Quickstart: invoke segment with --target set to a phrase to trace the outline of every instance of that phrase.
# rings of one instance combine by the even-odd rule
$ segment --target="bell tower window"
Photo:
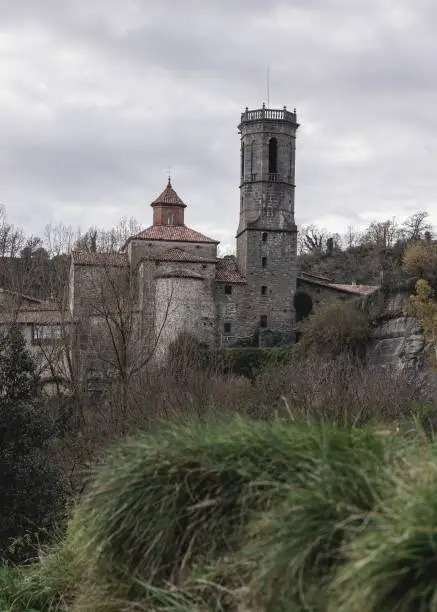
[[[273,137],[269,140],[269,174],[276,174],[277,172],[277,139]]]
[[[167,213],[166,222],[167,225],[173,225],[173,213]]]

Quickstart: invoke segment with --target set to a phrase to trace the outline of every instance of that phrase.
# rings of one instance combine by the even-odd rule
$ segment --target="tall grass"
[[[378,612],[387,610],[393,612],[432,612],[437,610],[437,459],[435,445],[422,448],[421,457],[409,457],[395,477],[396,488],[393,496],[388,496],[376,518],[373,528],[367,530],[359,537],[351,541],[344,552],[349,558],[349,562],[338,575],[332,586],[334,594],[332,612]]]
[[[379,506],[381,497],[389,492],[393,485],[388,473],[381,469],[382,465],[396,461],[398,445],[393,438],[384,439],[372,431],[352,429],[337,430],[331,426],[320,427],[319,449],[314,454],[316,461],[310,472],[298,474],[284,502],[253,525],[252,536],[246,547],[248,554],[256,554],[257,564],[251,580],[255,600],[262,603],[266,611],[288,610],[292,602],[297,609],[308,610],[325,609],[326,596],[325,591],[337,567],[343,563],[342,546],[372,521],[372,512]]]
[[[248,611],[279,612],[356,612],[437,610],[434,575],[437,568],[437,493],[437,452],[424,435],[409,430],[407,435],[387,429],[283,419],[259,422],[236,417],[222,421],[205,419],[164,426],[115,446],[93,470],[91,482],[68,527],[67,537],[38,566],[20,569],[7,568],[0,576],[0,600],[5,612],[237,612],[245,602]]]
[[[114,449],[108,456],[104,466],[97,470],[90,490],[77,511],[71,526],[71,539],[96,582],[106,585],[116,582],[124,585],[124,596],[138,600],[145,595],[139,584],[145,583],[161,588],[169,584],[179,587],[200,567],[217,564],[228,557],[237,558],[249,534],[248,525],[263,512],[273,511],[287,499],[289,503],[294,490],[303,504],[304,487],[312,494],[313,509],[307,499],[304,516],[292,515],[285,521],[282,533],[273,534],[289,547],[281,552],[272,544],[277,558],[273,565],[303,544],[304,539],[325,529],[326,546],[337,517],[346,519],[358,510],[372,508],[379,489],[379,467],[386,459],[386,442],[374,432],[328,425],[291,424],[282,422],[256,423],[239,419],[226,423],[208,423],[166,427],[155,433],[142,436]],[[295,528],[300,519],[301,538],[290,544]],[[246,566],[247,576],[240,577],[249,580],[254,566],[249,562]],[[321,482],[325,487],[324,494],[315,495]],[[272,571],[266,569],[263,579],[266,584]],[[335,505],[343,502],[343,510],[334,512]],[[307,558],[304,563],[312,564],[311,553]],[[348,491],[348,501],[340,499]],[[293,579],[299,574],[291,570]]]

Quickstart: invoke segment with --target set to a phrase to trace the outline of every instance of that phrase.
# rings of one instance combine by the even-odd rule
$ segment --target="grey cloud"
[[[437,9],[431,1],[374,0],[358,5],[347,0],[274,0],[215,0],[153,1],[83,0],[0,0],[1,30],[11,37],[7,55],[13,67],[8,75],[0,70],[0,195],[15,220],[39,231],[46,219],[111,225],[123,214],[134,215],[146,226],[150,221],[149,203],[165,184],[165,168],[172,163],[175,187],[189,204],[187,221],[231,244],[237,222],[239,141],[236,126],[243,107],[259,106],[266,97],[265,70],[270,63],[272,105],[296,105],[302,125],[298,137],[296,217],[304,223],[331,220],[332,230],[367,221],[376,210],[403,217],[420,207],[433,211],[437,182],[434,170],[436,159],[436,86],[433,72],[437,53],[434,31]]]

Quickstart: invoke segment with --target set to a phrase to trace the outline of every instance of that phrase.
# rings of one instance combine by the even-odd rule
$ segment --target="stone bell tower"
[[[267,338],[266,331],[270,332],[270,337],[278,339],[273,342],[288,342],[294,323],[294,312],[293,301],[296,288],[297,268],[297,231],[294,216],[295,176],[295,142],[298,125],[295,111],[291,112],[284,108],[280,110],[266,108],[264,104],[261,109],[253,110],[245,109],[238,127],[241,138],[240,216],[237,234],[237,255],[238,267],[247,280],[247,294],[239,307],[239,320],[244,322],[248,337],[258,330]]]

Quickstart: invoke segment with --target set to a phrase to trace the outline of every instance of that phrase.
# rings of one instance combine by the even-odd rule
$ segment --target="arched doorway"
[[[310,295],[303,291],[297,291],[294,297],[294,305],[296,317],[296,322],[299,322],[306,318],[311,314],[313,307],[313,303],[312,299]]]

